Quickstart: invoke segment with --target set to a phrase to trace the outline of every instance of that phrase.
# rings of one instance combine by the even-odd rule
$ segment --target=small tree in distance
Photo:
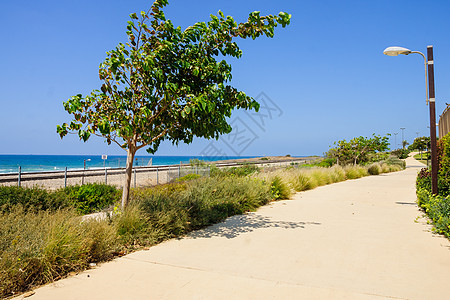
[[[351,163],[355,164],[368,161],[369,154],[371,154],[388,150],[389,142],[388,136],[382,137],[378,135],[373,134],[371,138],[363,137],[362,136],[354,138],[349,141],[341,140],[334,142],[335,147],[331,148],[327,153],[328,157],[336,159],[338,164],[343,164],[343,165]]]
[[[417,137],[413,142],[408,148],[408,150],[412,151],[415,150],[419,150],[421,158],[422,161],[422,152],[429,148],[430,141],[430,137]]]
[[[282,12],[277,15],[260,16],[260,12],[254,12],[249,15],[248,22],[237,24],[231,16],[226,17],[219,11],[218,16],[211,15],[211,21],[196,23],[183,31],[165,18],[162,8],[168,4],[168,0],[156,0],[148,12],[141,12],[139,17],[135,14],[131,14],[127,27],[128,42],[124,44],[120,43],[115,49],[107,53],[107,58],[99,67],[99,77],[104,82],[99,90],[95,90],[88,96],[75,95],[64,103],[65,110],[75,118],[71,122],[56,126],[61,138],[70,133],[75,133],[85,142],[93,135],[105,138],[108,144],[115,143],[127,152],[126,174],[122,198],[122,208],[128,203],[134,156],[139,149],[144,148],[150,153],[155,153],[163,140],[170,140],[174,145],[180,142],[191,143],[194,136],[217,139],[220,135],[231,131],[231,127],[226,120],[235,108],[259,110],[259,104],[252,98],[226,83],[231,79],[231,67],[225,60],[217,61],[219,55],[239,58],[243,55],[233,38],[256,38],[263,35],[273,37],[275,27],[279,24],[284,27],[290,23],[291,15]]]

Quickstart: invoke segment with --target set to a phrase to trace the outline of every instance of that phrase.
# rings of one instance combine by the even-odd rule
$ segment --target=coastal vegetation
[[[421,207],[431,220],[434,226],[435,232],[442,234],[449,238],[450,238],[450,136],[449,134],[439,139],[437,146],[438,160],[438,195],[432,195],[432,188],[430,167],[424,168],[418,174],[416,182],[417,200],[418,205]],[[425,147],[429,148],[429,144]],[[423,145],[423,151],[425,148]]]
[[[355,164],[361,164],[369,162],[373,156],[375,156],[379,153],[384,153],[388,148],[389,144],[388,140],[389,140],[388,136],[383,137],[379,135],[373,134],[370,138],[361,136],[353,138],[348,141],[344,139],[334,142],[334,147],[330,149],[327,153],[327,157],[336,159],[337,164],[342,165]]]
[[[7,297],[78,272],[99,263],[135,250],[151,246],[171,238],[183,236],[189,232],[224,220],[230,216],[251,211],[274,200],[289,199],[294,192],[305,191],[323,185],[380,173],[403,170],[404,162],[395,158],[386,161],[371,163],[364,166],[358,165],[323,167],[311,165],[293,165],[276,169],[266,169],[251,165],[222,169],[211,168],[211,177],[201,177],[195,174],[185,176],[170,184],[132,189],[129,206],[123,210],[119,209],[120,203],[120,190],[103,185],[89,185],[64,189],[52,192],[37,188],[0,187],[0,297]],[[96,217],[85,218],[84,214],[104,209],[106,206],[110,209]]]
[[[70,133],[76,134],[85,142],[93,135],[105,138],[108,144],[115,143],[127,152],[126,174],[122,196],[122,208],[126,207],[128,203],[134,156],[138,150],[144,148],[150,153],[155,153],[163,140],[170,140],[174,145],[180,142],[191,143],[194,137],[215,138],[232,130],[228,120],[234,109],[259,109],[259,104],[251,97],[228,84],[232,77],[231,66],[222,58],[228,56],[238,59],[242,56],[242,52],[235,40],[239,38],[245,39],[250,38],[255,39],[261,36],[273,37],[275,27],[289,25],[291,16],[284,12],[274,15],[261,16],[259,11],[251,13],[247,21],[239,24],[230,16],[226,16],[220,11],[207,22],[199,22],[182,30],[165,17],[163,9],[168,4],[168,0],[156,0],[148,12],[142,11],[139,16],[135,13],[131,14],[127,27],[128,42],[124,44],[120,43],[116,48],[107,53],[107,57],[99,69],[99,76],[103,83],[99,89],[84,97],[80,94],[72,97],[64,104],[65,110],[75,118],[71,122],[56,126],[61,138]]]

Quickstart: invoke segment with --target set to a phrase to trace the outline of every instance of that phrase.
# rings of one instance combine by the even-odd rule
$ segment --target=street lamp
[[[427,46],[427,57],[422,53],[418,51],[412,51],[406,48],[400,47],[388,47],[382,52],[386,55],[391,56],[397,56],[400,54],[408,55],[413,53],[420,54],[424,58],[425,66],[426,94],[426,100],[430,105],[429,112],[430,110],[430,127],[431,149],[431,161],[432,193],[437,195],[438,191],[437,179],[438,171],[437,155],[436,134],[436,126],[435,103],[435,95],[434,72],[433,46]]]
[[[395,141],[394,146],[397,147],[397,137],[398,131],[397,133],[393,133],[395,137]]]
[[[406,128],[400,128],[402,131],[402,147],[404,150],[405,145],[404,147],[404,129]]]
[[[91,161],[91,159],[84,159],[84,166],[82,180],[82,185],[84,185],[84,180],[86,167],[86,163],[87,161]]]

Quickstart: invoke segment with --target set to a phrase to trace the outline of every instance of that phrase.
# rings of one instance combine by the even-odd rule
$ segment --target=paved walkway
[[[285,299],[450,299],[448,285],[450,278],[450,243],[444,238],[433,234],[423,218],[415,219],[422,215],[415,203],[415,177],[422,165],[410,157],[405,171],[343,182],[296,194],[292,200],[276,202],[260,209],[255,213],[230,218],[225,222],[194,233],[180,240],[171,240],[148,250],[134,253],[78,275],[37,289],[31,299]]]

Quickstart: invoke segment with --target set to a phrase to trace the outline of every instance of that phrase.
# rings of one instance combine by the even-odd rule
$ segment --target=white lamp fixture
[[[400,54],[409,55],[412,51],[408,49],[403,47],[393,46],[394,47],[389,47],[384,50],[383,53],[384,54],[390,56],[397,56]]]

